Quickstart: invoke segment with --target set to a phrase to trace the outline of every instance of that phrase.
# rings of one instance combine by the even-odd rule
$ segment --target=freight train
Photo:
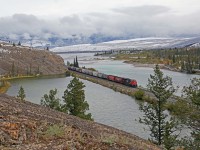
[[[122,84],[128,86],[135,88],[137,87],[137,81],[133,79],[125,78],[112,75],[108,75],[103,73],[99,73],[99,72],[86,69],[82,68],[72,67],[68,67],[68,69],[74,71],[85,74],[96,77],[107,80]]]

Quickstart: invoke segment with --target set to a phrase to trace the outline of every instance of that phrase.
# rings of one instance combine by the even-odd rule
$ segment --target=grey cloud
[[[39,37],[45,39],[53,37],[68,38],[79,38],[80,35],[87,37],[97,33],[107,36],[118,37],[135,37],[158,36],[167,36],[196,34],[200,34],[200,26],[198,26],[200,23],[199,17],[199,12],[191,14],[185,15],[176,15],[171,12],[169,8],[161,6],[141,6],[137,7],[133,7],[112,9],[110,13],[92,13],[84,14],[80,15],[76,14],[69,16],[52,20],[48,20],[40,19],[36,16],[23,14],[16,14],[10,17],[0,18],[0,36],[7,36],[15,39],[19,36],[25,39],[29,39],[33,37]]]
[[[164,6],[152,5],[144,5],[146,6],[130,7],[126,7],[113,9],[114,13],[115,12],[121,13],[133,16],[136,15],[145,16],[149,16],[147,17],[152,16],[166,13],[170,11],[170,8]]]
[[[73,24],[78,24],[82,23],[80,17],[77,15],[74,15],[70,16],[66,16],[60,19],[61,24],[62,23]]]

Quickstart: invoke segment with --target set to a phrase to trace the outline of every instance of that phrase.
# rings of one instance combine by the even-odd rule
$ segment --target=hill
[[[138,49],[136,50],[148,49],[146,50],[153,49],[157,49],[174,48],[178,48],[194,46],[199,46],[200,41],[200,37],[190,38],[157,38],[153,37],[151,38],[140,38],[125,40],[118,40],[107,42],[100,43],[94,44],[83,44],[67,46],[60,47],[56,47],[51,51],[58,52],[71,52],[78,51],[76,52],[87,51],[95,52],[99,51],[122,50],[133,50]]]
[[[106,149],[118,150],[116,149],[125,150],[129,149],[134,150],[158,150],[159,148],[149,142],[131,134],[122,131],[114,128],[90,121],[83,120],[74,116],[69,115],[35,104],[28,102],[21,102],[17,99],[1,93],[0,98],[0,149],[5,150],[27,150],[31,149],[38,150],[44,149],[51,150],[58,150],[79,149],[77,150],[86,149],[101,149],[108,150]]]
[[[66,68],[64,62],[64,60],[59,56],[53,53],[46,50],[33,49],[33,48],[21,46],[14,46],[10,44],[6,43],[0,43],[0,74],[7,74],[15,76],[18,75],[34,75],[38,74],[45,75],[49,75],[62,74],[65,72]]]

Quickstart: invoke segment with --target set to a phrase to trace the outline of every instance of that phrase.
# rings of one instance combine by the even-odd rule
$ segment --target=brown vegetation
[[[53,53],[46,50],[33,49],[28,47],[17,46],[7,45],[9,44],[5,44],[0,47],[0,71],[1,69],[0,76],[3,73],[11,76],[24,75],[35,75],[39,74],[44,75],[49,75],[62,74],[64,73],[66,69],[63,59],[59,56]]]
[[[103,150],[112,149],[117,149],[124,150],[128,149],[137,150],[148,150],[158,150],[159,148],[149,142],[131,134],[124,132],[120,130],[90,121],[86,121],[79,118],[56,111],[39,105],[28,102],[19,102],[16,98],[1,94],[0,99],[0,149],[16,149],[20,150],[29,149],[33,149],[37,150],[44,149],[57,149],[55,150],[61,149],[65,150],[76,149],[105,149]]]

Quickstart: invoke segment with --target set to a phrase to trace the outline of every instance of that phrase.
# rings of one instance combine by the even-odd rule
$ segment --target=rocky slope
[[[53,53],[46,50],[33,49],[28,47],[16,46],[11,45],[6,43],[0,43],[0,74],[11,74],[16,76],[17,75],[28,75],[26,74],[33,75],[39,74],[46,75],[62,74],[65,72],[66,68],[63,60],[60,56],[56,55]]]
[[[0,149],[3,150],[27,150],[44,150],[42,149],[51,150],[75,150],[79,150],[83,149],[88,150],[96,149],[113,150],[118,150],[116,149],[125,150],[129,149],[132,150],[158,150],[159,148],[149,142],[131,134],[122,131],[117,129],[90,121],[86,121],[73,116],[67,115],[63,113],[55,111],[51,109],[28,102],[21,102],[16,98],[1,94],[0,97]]]

